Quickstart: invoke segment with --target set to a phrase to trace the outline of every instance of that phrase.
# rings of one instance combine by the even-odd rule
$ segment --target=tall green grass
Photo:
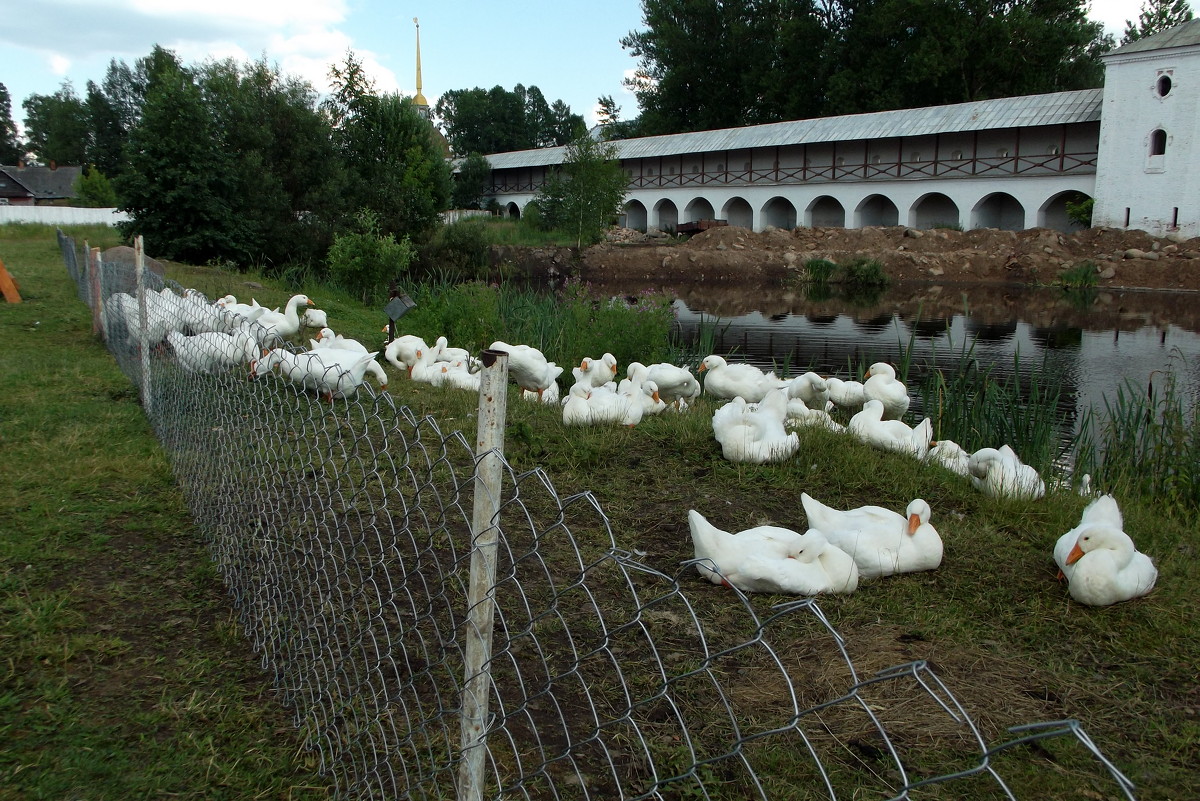
[[[444,334],[455,345],[474,350],[485,348],[496,340],[538,347],[548,358],[567,368],[586,357],[596,357],[610,351],[622,365],[631,361],[664,360],[673,354],[672,333],[674,318],[670,294],[651,292],[630,298],[601,296],[584,283],[570,280],[558,292],[545,292],[515,283],[487,284],[475,281],[456,284],[445,280],[416,286],[411,293],[418,306],[401,320],[398,329],[405,333],[417,334],[429,342]]]
[[[1106,397],[1103,414],[1093,408],[1084,418],[1075,456],[1076,474],[1089,473],[1096,485],[1105,489],[1118,488],[1126,494],[1135,493],[1146,498],[1153,498],[1167,512],[1184,516],[1200,509],[1200,404],[1190,402],[1180,388],[1177,375],[1174,371],[1152,375],[1145,390],[1128,381],[1118,387],[1111,398]],[[1182,368],[1184,357],[1179,352],[1177,358]]]

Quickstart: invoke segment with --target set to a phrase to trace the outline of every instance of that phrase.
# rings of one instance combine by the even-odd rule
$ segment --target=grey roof
[[[1177,47],[1191,46],[1200,44],[1200,19],[1194,19],[1171,28],[1130,43],[1104,54],[1105,57]]]
[[[613,141],[618,159],[635,159],[705,152],[828,142],[915,136],[1017,127],[1026,127],[1100,121],[1102,89],[1093,89],[996,99],[949,105],[809,119],[734,128]],[[510,169],[563,163],[565,146],[487,155],[493,169]]]
[[[38,200],[69,198],[76,196],[73,186],[75,179],[82,174],[83,168],[79,166],[62,166],[55,168],[43,166],[3,166],[4,171],[31,191]]]
[[[34,193],[20,181],[9,172],[10,169],[15,171],[15,168],[0,167],[0,197],[11,198],[24,198],[35,197]]]

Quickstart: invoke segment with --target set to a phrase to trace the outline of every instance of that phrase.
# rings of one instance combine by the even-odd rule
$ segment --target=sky
[[[158,44],[174,51],[185,65],[229,57],[245,62],[264,57],[284,73],[306,79],[322,94],[328,90],[328,68],[352,49],[372,77],[377,90],[415,94],[416,34],[413,18],[420,20],[422,91],[432,106],[443,92],[457,89],[538,86],[549,103],[561,99],[590,124],[596,123],[596,100],[611,94],[626,120],[638,115],[636,100],[622,84],[638,61],[619,45],[621,37],[642,27],[641,0],[412,0],[30,0],[0,0],[0,80],[10,91],[13,119],[22,127],[22,101],[32,94],[54,94],[67,79],[82,98],[89,80],[101,83],[112,58],[131,65]],[[1090,17],[1119,39],[1126,19],[1136,20],[1143,0],[1092,0]]]

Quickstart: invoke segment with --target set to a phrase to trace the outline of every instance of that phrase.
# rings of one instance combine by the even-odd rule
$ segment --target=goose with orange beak
[[[943,554],[943,545],[940,536],[930,521],[932,510],[927,502],[918,498],[910,502],[903,514],[877,506],[864,506],[847,510],[832,509],[803,492],[801,498],[811,528],[821,531],[829,541],[853,556],[863,578],[935,569],[940,565]]]
[[[1149,593],[1156,583],[1157,570],[1150,558],[1136,549],[1132,540],[1123,530],[1123,519],[1116,501],[1111,495],[1103,495],[1084,508],[1080,524],[1061,536],[1054,547],[1054,557],[1062,576],[1066,578],[1070,595],[1078,602],[1092,606],[1105,606],[1133,599]]]

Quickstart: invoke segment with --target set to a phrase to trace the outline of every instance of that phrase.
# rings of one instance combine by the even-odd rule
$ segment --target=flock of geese
[[[797,426],[817,425],[853,436],[877,448],[935,462],[967,478],[987,496],[1037,499],[1045,494],[1044,480],[1007,445],[968,452],[950,440],[933,441],[930,419],[911,427],[901,419],[911,405],[908,391],[889,363],[873,363],[861,382],[807,372],[789,380],[713,353],[700,362],[703,384],[685,366],[632,362],[620,381],[617,361],[610,353],[582,359],[571,371],[574,382],[564,396],[557,383],[565,371],[534,347],[496,341],[490,348],[509,353],[508,372],[527,400],[560,405],[564,425],[637,425],[646,415],[686,411],[702,393],[724,402],[712,414],[712,428],[725,460],[758,464],[787,460],[799,450]],[[845,593],[856,591],[860,579],[935,569],[942,563],[943,545],[925,500],[913,499],[903,514],[873,505],[838,511],[803,493],[802,498],[809,528],[803,533],[775,526],[761,526],[734,533],[720,530],[694,509],[687,514],[699,573],[711,581],[748,592]],[[389,378],[373,352],[359,342],[335,333],[308,295],[293,295],[282,310],[240,303],[230,294],[212,303],[191,289],[180,295],[166,289],[146,294],[146,327],[151,345],[169,347],[181,367],[189,372],[212,373],[249,365],[251,379],[274,372],[329,400],[353,396],[369,377],[385,389]],[[1144,595],[1153,588],[1158,572],[1149,558],[1135,549],[1114,497],[1105,494],[1088,505],[1078,525],[1058,538],[1053,557],[1073,599],[1088,605],[1108,605]],[[444,335],[430,345],[419,336],[403,334],[386,345],[382,356],[409,379],[478,392],[480,364],[466,349],[451,347]],[[115,292],[104,305],[106,326],[119,321],[132,333],[141,329],[142,312],[133,296]],[[299,353],[282,345],[306,328],[317,330],[308,350]],[[850,417],[844,427],[829,413],[839,409]]]

